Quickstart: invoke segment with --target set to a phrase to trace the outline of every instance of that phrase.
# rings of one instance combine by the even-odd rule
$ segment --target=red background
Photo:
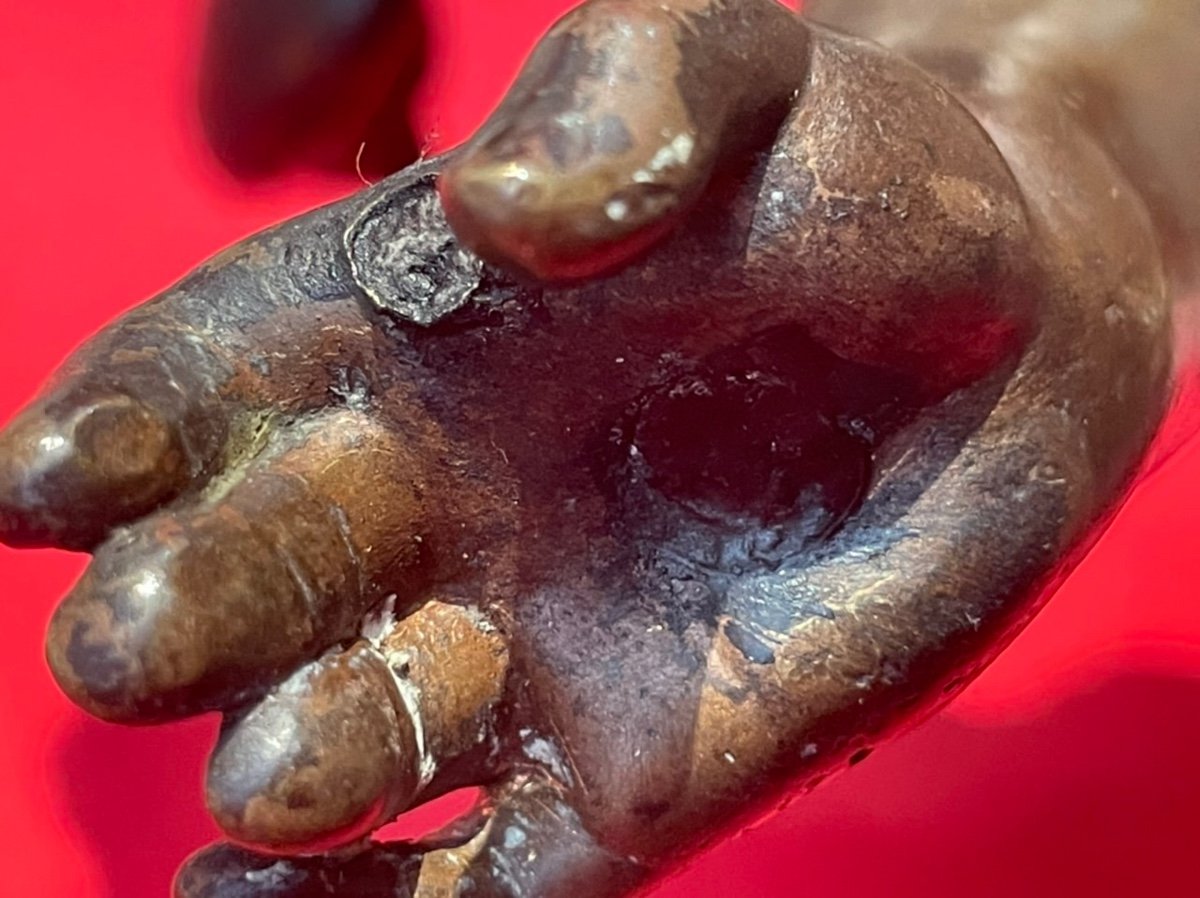
[[[1200,775],[1200,608],[1192,594],[1200,562],[1192,548],[1200,510],[1200,451],[1191,446],[1144,483],[1101,543],[1045,612],[1001,659],[945,712],[762,825],[722,845],[658,892],[657,896],[976,896],[1195,896]],[[57,0],[45,4],[10,1],[0,5],[0,417],[7,420],[71,348],[117,313],[157,291],[198,261],[243,234],[353,188],[349,182],[300,176],[249,189],[222,176],[198,146],[191,95],[203,9],[200,0]],[[199,801],[203,759],[216,729],[213,718],[149,730],[125,730],[86,719],[59,696],[41,659],[42,631],[53,603],[83,568],[82,555],[0,550],[4,650],[0,661],[0,895],[58,898],[160,898],[182,857],[215,835]],[[422,88],[414,124],[435,149],[461,140],[494,102],[532,41],[570,0],[481,3],[476,0],[425,0],[431,31],[431,65]]]

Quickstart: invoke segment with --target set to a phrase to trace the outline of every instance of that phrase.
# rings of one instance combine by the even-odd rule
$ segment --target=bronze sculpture
[[[812,777],[865,748],[844,738],[869,733],[979,658],[1029,606],[1035,586],[1113,500],[1160,412],[1166,385],[1165,291],[1139,192],[1160,222],[1173,271],[1187,272],[1189,195],[1136,180],[1190,171],[1121,157],[1137,194],[1062,110],[1019,95],[989,108],[968,86],[957,89],[1004,150],[1015,181],[971,119],[922,75],[874,49],[814,30],[805,92],[771,157],[747,157],[670,242],[615,279],[556,291],[522,287],[454,249],[439,221],[428,167],[244,246],[91,350],[95,379],[61,388],[75,393],[34,410],[9,438],[8,523],[12,535],[92,545],[110,522],[136,517],[178,493],[175,506],[113,536],[59,622],[58,668],[69,690],[107,716],[158,716],[246,698],[251,663],[282,674],[359,629],[357,614],[397,593],[432,599],[389,634],[382,614],[362,644],[300,673],[230,731],[214,763],[213,805],[234,835],[275,846],[342,838],[425,790],[496,775],[516,758],[524,769],[497,790],[500,810],[468,846],[420,858],[377,852],[329,868],[397,879],[469,876],[481,892],[552,893],[575,875],[597,895],[647,871],[618,857],[668,849],[744,809],[745,790],[805,768]],[[343,734],[345,709],[310,700],[341,680],[340,695],[381,690],[395,707],[364,699],[353,751],[312,736],[279,750],[322,748],[333,762],[358,763],[386,724],[403,738],[377,747],[387,763],[410,762],[404,777],[363,770],[344,808],[303,802],[345,771],[287,756],[253,782],[280,722]],[[508,827],[541,793],[576,806],[549,821],[531,816],[506,856]],[[278,891],[309,868],[262,861]],[[495,721],[486,689],[507,669],[504,715]],[[215,853],[193,867],[192,885],[228,855]],[[403,729],[413,708],[441,725]],[[461,660],[472,657],[462,676],[429,675]],[[139,626],[149,602],[160,617],[153,633]],[[213,564],[245,579],[208,583]],[[613,863],[616,873],[597,878],[588,863]],[[387,319],[364,307],[367,296],[391,310]],[[420,642],[442,632],[456,651]],[[603,853],[578,831],[602,832]],[[214,591],[226,605],[205,617]],[[226,632],[244,607],[242,633]],[[386,476],[403,457],[405,477]]]

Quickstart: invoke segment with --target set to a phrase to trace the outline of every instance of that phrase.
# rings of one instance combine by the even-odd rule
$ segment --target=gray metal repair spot
[[[451,232],[436,191],[436,174],[431,172],[407,181],[379,196],[347,229],[345,241],[355,281],[377,307],[419,325],[428,326],[467,304],[480,289],[483,272],[483,261],[459,244]]]

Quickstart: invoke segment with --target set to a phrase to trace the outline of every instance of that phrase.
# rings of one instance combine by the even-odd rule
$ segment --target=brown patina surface
[[[557,26],[496,114],[467,147],[236,245],[84,347],[0,440],[0,535],[11,544],[87,547],[95,561],[52,622],[47,654],[64,691],[107,720],[145,723],[220,708],[226,723],[209,771],[208,804],[232,841],[194,857],[176,884],[179,896],[616,896],[639,888],[791,788],[809,787],[951,695],[1018,631],[1120,499],[1170,399],[1171,299],[1196,271],[1200,199],[1182,185],[1198,166],[1196,61],[1179,35],[1200,36],[1200,13],[1189,3],[1115,2],[1080,28],[1080,2],[814,3],[814,18],[881,41],[882,47],[794,16],[767,0],[592,1]],[[363,836],[412,804],[472,783],[488,787],[486,806],[425,844],[369,846]]]

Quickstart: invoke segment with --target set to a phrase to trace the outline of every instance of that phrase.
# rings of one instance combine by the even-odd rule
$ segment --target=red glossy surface
[[[989,671],[943,714],[746,835],[726,843],[657,893],[658,898],[821,895],[843,898],[1121,896],[1194,897],[1200,784],[1200,614],[1193,584],[1200,575],[1200,448],[1181,452],[1145,485],[1045,613]],[[190,94],[203,9],[195,0],[110,0],[102,4],[62,0],[54,3],[0,3],[0,421],[7,420],[71,348],[113,315],[162,287],[200,259],[242,234],[352,188],[353,183],[294,178],[248,190],[226,178],[199,148]],[[87,720],[59,696],[41,659],[41,638],[52,604],[82,569],[81,556],[0,549],[4,652],[0,654],[0,895],[46,898],[161,898],[181,858],[215,834],[199,802],[203,758],[215,732],[213,719],[157,729],[126,730]],[[565,0],[493,4],[459,0],[427,0],[432,61],[415,124],[440,147],[462,138],[495,100],[536,33],[569,3]]]

